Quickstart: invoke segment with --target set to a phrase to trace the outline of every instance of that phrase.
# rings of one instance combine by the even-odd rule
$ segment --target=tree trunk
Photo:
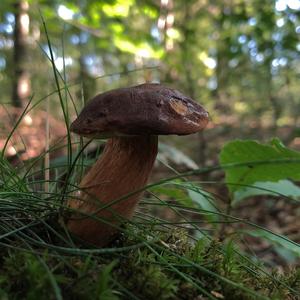
[[[13,67],[12,92],[12,105],[16,107],[23,107],[24,103],[28,98],[31,92],[30,87],[30,79],[29,74],[26,70],[25,66],[26,58],[26,53],[27,47],[26,42],[29,32],[29,17],[28,13],[29,6],[26,0],[19,0],[14,3],[15,17],[14,40]]]
[[[192,62],[193,53],[191,53],[188,45],[192,44],[195,39],[196,34],[196,30],[188,27],[189,22],[193,19],[192,15],[190,13],[189,6],[185,4],[184,9],[184,26],[182,27],[183,35],[186,39],[182,42],[180,44],[182,56],[182,63],[186,80],[185,83],[189,95],[192,99],[196,99],[196,80],[193,75],[192,71],[194,67],[193,60]],[[205,137],[202,131],[197,133],[198,145],[197,149],[198,155],[196,159],[197,162],[200,167],[204,167],[206,160],[206,142]]]

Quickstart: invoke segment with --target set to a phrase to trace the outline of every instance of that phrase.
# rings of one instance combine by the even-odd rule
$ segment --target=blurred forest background
[[[111,89],[149,82],[159,82],[179,90],[201,103],[210,113],[211,121],[205,131],[188,137],[162,137],[159,160],[172,161],[175,170],[183,171],[219,165],[218,156],[225,143],[235,139],[254,139],[264,143],[277,136],[282,142],[293,149],[300,149],[300,0],[211,0],[83,0],[75,1],[25,0],[0,0],[0,148],[13,163],[36,157],[49,147],[49,143],[69,139],[67,127],[88,100],[97,94]],[[300,243],[299,202],[288,201],[283,197],[274,201],[274,195],[253,198],[239,206],[231,207],[230,198],[234,190],[223,186],[224,172],[220,169],[205,176],[198,176],[196,180],[205,180],[211,184],[207,189],[218,198],[222,211],[270,229]],[[253,252],[257,251],[272,265],[300,262],[299,244],[292,245],[296,256],[279,249],[275,250],[264,240],[259,240],[248,236]],[[266,188],[266,182],[290,178],[299,180],[299,171],[280,177],[272,178],[275,168],[265,178],[259,177],[253,181],[263,182],[262,187]],[[279,193],[299,199],[300,190],[296,182],[291,193],[289,182],[284,181],[285,191],[279,189]],[[160,168],[155,168],[152,180],[164,178],[173,173],[160,163]],[[229,229],[220,222],[219,237],[226,231],[231,235],[240,225]],[[274,151],[299,157],[280,146],[278,142]],[[162,190],[172,200],[180,198],[172,190]],[[66,148],[52,156],[56,159],[66,156]],[[45,173],[45,191],[48,191],[49,174]],[[267,149],[260,159],[270,158]],[[191,199],[196,196],[202,193],[187,193]],[[170,219],[177,217],[171,213],[163,218]],[[46,170],[50,162],[42,161]],[[18,121],[24,109],[28,112]],[[286,171],[291,165],[285,165]]]
[[[38,103],[39,117],[43,120],[43,113],[46,109],[44,98],[49,99],[50,111],[54,119],[50,123],[58,136],[63,129],[57,121],[63,120],[56,84],[51,65],[49,44],[43,26],[42,18],[46,25],[57,70],[62,78],[61,88],[69,91],[68,106],[73,100],[78,108],[94,95],[109,89],[147,82],[161,82],[184,92],[204,105],[211,115],[211,133],[200,134],[195,158],[198,163],[203,165],[209,163],[206,144],[213,143],[214,147],[232,138],[252,137],[266,140],[275,135],[280,136],[285,143],[299,146],[300,140],[295,138],[299,132],[300,87],[299,82],[300,64],[299,60],[300,50],[300,0],[253,1],[237,0],[223,1],[191,0],[187,1],[161,0],[116,0],[106,1],[94,0],[84,1],[2,0],[0,4],[0,74],[1,104],[2,126],[6,130],[9,123],[6,116],[8,107],[25,107],[28,102]],[[23,121],[31,125],[35,118],[28,117]],[[16,149],[7,149],[8,153],[15,154]],[[76,114],[71,110],[71,120]],[[43,126],[41,121],[36,127]]]

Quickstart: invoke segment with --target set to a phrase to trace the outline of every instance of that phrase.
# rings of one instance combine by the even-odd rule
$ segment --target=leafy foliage
[[[300,180],[300,153],[296,151],[287,148],[277,139],[273,139],[269,144],[264,145],[254,141],[236,141],[230,142],[224,146],[220,155],[220,162],[225,170],[227,183],[231,192],[233,192],[246,186],[246,187],[258,182],[267,181],[276,182],[283,179],[289,178],[295,180]],[[226,164],[233,164],[232,167],[226,167]]]
[[[289,180],[280,180],[277,182],[270,182],[266,181],[260,182],[256,182],[252,185],[248,187],[241,188],[234,192],[234,198],[233,205],[241,201],[246,198],[261,195],[270,195],[280,197],[286,197],[292,199],[299,200],[300,196],[300,188]]]

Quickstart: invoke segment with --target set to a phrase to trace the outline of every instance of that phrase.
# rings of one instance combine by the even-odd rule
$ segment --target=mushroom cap
[[[183,135],[191,134],[199,131],[205,128],[209,120],[208,113],[202,106],[178,91],[164,86],[160,84],[142,84],[137,86],[112,90],[98,95],[89,101],[77,118],[71,125],[70,130],[77,134],[91,138],[104,138],[116,136],[141,135],[166,135],[170,134]]]

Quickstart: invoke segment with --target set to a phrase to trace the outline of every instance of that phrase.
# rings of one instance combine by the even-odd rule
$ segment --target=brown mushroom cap
[[[208,122],[208,113],[202,106],[178,91],[159,84],[144,84],[127,88],[122,88],[106,92],[98,95],[88,102],[78,117],[71,125],[70,130],[82,136],[93,138],[100,138],[116,136],[133,135],[166,135],[170,134],[185,135],[197,132],[205,128]]]

